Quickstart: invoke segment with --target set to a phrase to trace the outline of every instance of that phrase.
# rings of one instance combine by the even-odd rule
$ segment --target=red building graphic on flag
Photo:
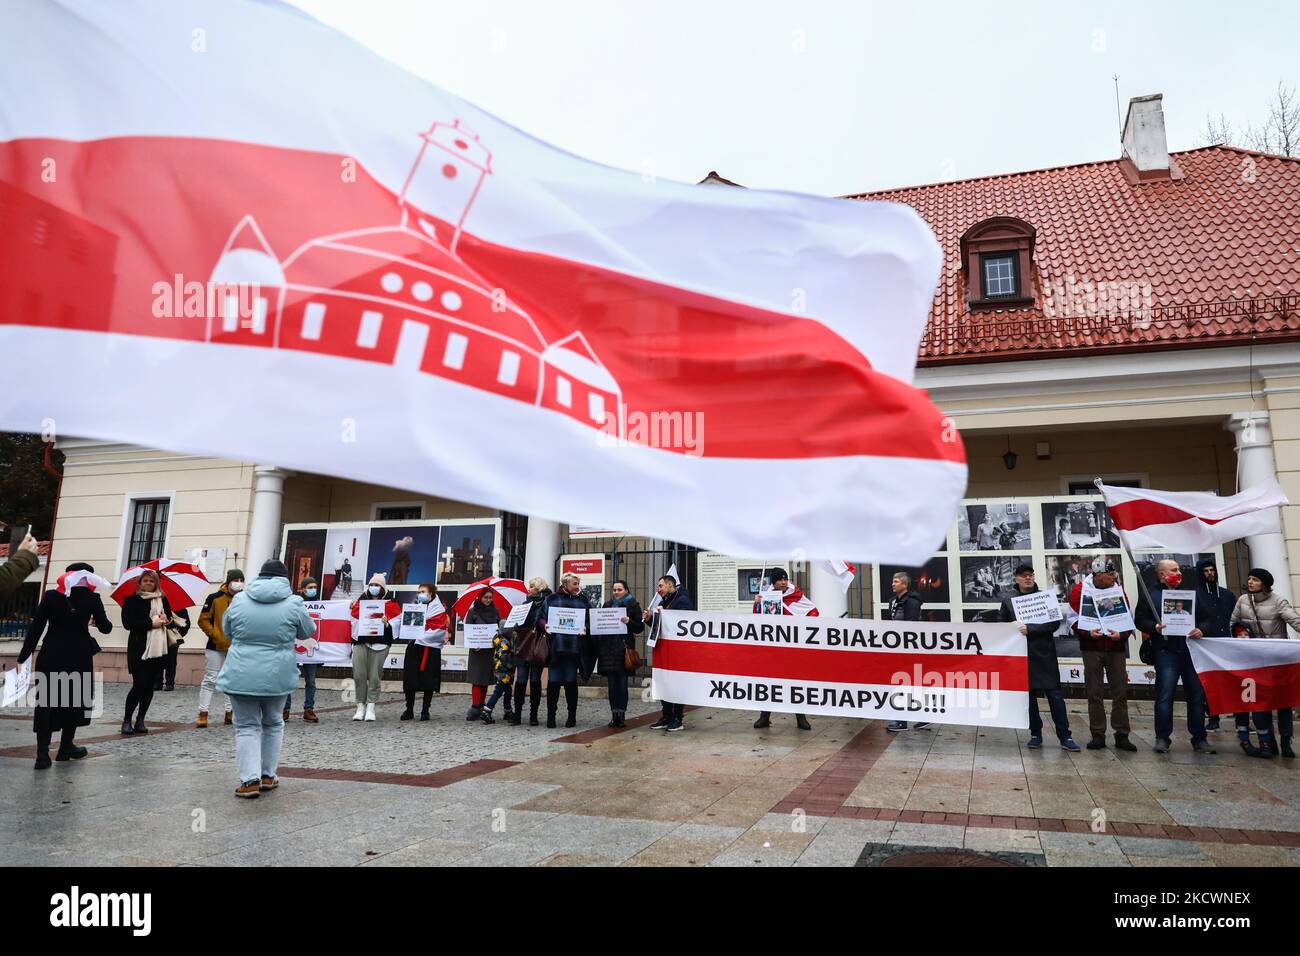
[[[290,349],[386,363],[420,371],[566,414],[596,429],[617,422],[622,390],[578,330],[548,343],[529,314],[511,302],[507,289],[494,289],[455,252],[467,215],[491,171],[491,153],[458,122],[435,122],[422,137],[422,146],[399,197],[399,223],[318,236],[280,260],[252,215],[245,216],[235,227],[209,277],[214,287],[256,285],[261,292],[242,313],[236,295],[228,295],[217,315],[207,317],[206,341]]]

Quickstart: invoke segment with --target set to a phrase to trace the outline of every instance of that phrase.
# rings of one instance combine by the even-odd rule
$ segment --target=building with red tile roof
[[[1219,145],[1170,154],[1170,175],[1140,179],[1128,158],[861,194],[847,198],[910,204],[933,229],[946,257],[920,356],[921,364],[933,365],[1068,352],[1073,354],[1300,340],[1300,160]],[[1026,225],[1033,249],[1017,300],[1004,304],[980,300],[970,254],[963,254],[973,230],[1003,217]],[[1012,249],[1012,235],[992,246]]]

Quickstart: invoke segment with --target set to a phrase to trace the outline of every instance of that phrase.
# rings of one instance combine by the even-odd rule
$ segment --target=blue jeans
[[[1042,737],[1043,722],[1039,710],[1038,701],[1040,696],[1046,697],[1058,739],[1063,742],[1073,737],[1069,726],[1065,698],[1060,688],[1054,690],[1036,691],[1029,691],[1029,728],[1032,737]]]
[[[1171,740],[1173,728],[1173,704],[1175,690],[1180,678],[1183,684],[1186,699],[1188,732],[1193,742],[1205,741],[1207,733],[1205,723],[1205,699],[1203,689],[1193,664],[1190,651],[1177,652],[1164,648],[1157,651],[1155,660],[1156,676],[1155,733],[1158,739]]]
[[[1248,741],[1250,723],[1252,719],[1260,741],[1268,741],[1273,739],[1273,711],[1241,713],[1234,714],[1236,727],[1239,739]],[[1293,711],[1289,708],[1277,710],[1277,732],[1279,737],[1288,738],[1293,737]]]
[[[275,777],[284,733],[282,712],[288,697],[260,697],[234,694],[230,696],[233,706],[233,718],[235,733],[236,757],[241,783],[258,782],[261,776]]]
[[[316,672],[319,664],[301,664],[300,668],[304,681],[305,689],[304,710],[314,710],[316,690]],[[291,709],[292,693],[285,700],[285,709]]]
[[[625,670],[623,673],[611,676],[607,676],[609,704],[612,712],[626,712],[629,698],[628,675]]]
[[[498,701],[504,696],[506,701],[505,706],[505,710],[508,714],[512,712],[512,698],[511,694],[512,686],[504,683],[498,682],[494,686],[485,706],[488,711],[493,710]]]

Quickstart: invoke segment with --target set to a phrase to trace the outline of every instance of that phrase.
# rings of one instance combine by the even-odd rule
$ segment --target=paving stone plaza
[[[296,709],[286,729],[279,788],[254,800],[237,800],[232,726],[195,730],[196,687],[156,694],[145,738],[117,734],[126,686],[110,684],[103,714],[78,736],[91,756],[34,772],[30,718],[11,708],[0,718],[1,863],[26,866],[175,865],[445,866],[496,865],[865,866],[952,862],[997,866],[1289,866],[1300,862],[1300,781],[1290,761],[1249,759],[1238,753],[1230,727],[1210,736],[1218,755],[1195,755],[1183,735],[1168,756],[1152,753],[1150,703],[1134,704],[1135,752],[1027,750],[1027,731],[942,726],[891,735],[880,721],[814,718],[812,732],[799,732],[791,716],[774,714],[771,729],[756,732],[750,712],[709,709],[688,711],[686,733],[650,731],[658,704],[633,697],[626,730],[608,730],[605,700],[583,696],[574,730],[465,722],[466,694],[436,696],[430,722],[399,722],[400,695],[386,692],[376,723],[354,722],[339,690],[320,690],[318,725],[306,724]],[[1081,702],[1071,701],[1071,721],[1085,725]]]

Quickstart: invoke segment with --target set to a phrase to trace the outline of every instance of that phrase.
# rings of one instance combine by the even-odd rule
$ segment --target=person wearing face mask
[[[495,654],[493,648],[470,648],[467,655],[467,681],[471,686],[471,706],[467,712],[466,721],[482,720],[482,710],[486,701],[488,686],[496,683],[494,660]],[[489,587],[485,587],[466,613],[464,624],[499,624],[501,616],[494,602],[494,591]]]
[[[416,595],[416,602],[426,606],[426,618],[422,636],[406,647],[403,668],[403,684],[406,706],[400,717],[402,721],[414,719],[414,705],[417,692],[423,693],[422,709],[419,717],[421,721],[429,721],[432,695],[440,690],[441,666],[441,648],[447,639],[449,627],[449,615],[436,596],[436,587],[430,583],[421,583]]]
[[[1284,598],[1273,591],[1274,576],[1263,567],[1249,570],[1245,591],[1238,600],[1229,619],[1233,634],[1240,637],[1282,639],[1288,638],[1287,627],[1300,633],[1300,613]],[[1272,711],[1234,714],[1239,741],[1244,752],[1251,756],[1271,757],[1280,752],[1283,757],[1292,758],[1293,712],[1289,707],[1277,711],[1277,742],[1274,741]],[[1261,744],[1257,748],[1250,743],[1249,723],[1252,718]],[[1236,633],[1242,624],[1244,628],[1240,634]]]
[[[1206,741],[1205,696],[1187,644],[1188,639],[1199,639],[1210,622],[1211,613],[1205,602],[1198,600],[1195,607],[1195,626],[1187,636],[1163,634],[1165,627],[1156,608],[1162,607],[1162,596],[1165,589],[1180,590],[1183,578],[1179,563],[1165,558],[1156,565],[1157,584],[1138,603],[1134,617],[1136,626],[1151,643],[1155,656],[1156,684],[1155,722],[1155,753],[1167,753],[1171,747],[1173,727],[1173,704],[1176,685],[1182,680],[1186,700],[1187,726],[1193,749],[1198,754],[1212,754],[1216,752]]]
[[[1115,749],[1133,753],[1138,749],[1130,740],[1131,727],[1127,702],[1128,683],[1127,660],[1129,631],[1118,632],[1100,628],[1086,631],[1077,626],[1084,588],[1107,590],[1118,583],[1118,572],[1113,560],[1099,555],[1089,565],[1089,573],[1073,585],[1067,597],[1071,630],[1079,642],[1083,665],[1085,690],[1088,700],[1090,739],[1085,748],[1091,750],[1104,749],[1106,742],[1106,699],[1108,686],[1111,703],[1110,723],[1114,736]]]
[[[401,615],[401,606],[388,598],[385,576],[377,571],[369,581],[364,593],[351,605],[351,614],[354,619],[359,619],[361,601],[384,601],[383,619],[384,625],[382,635],[353,636],[353,675],[357,698],[357,708],[352,720],[376,721],[375,709],[380,697],[382,666],[393,641],[392,621]]]
[[[199,691],[199,710],[195,726],[202,729],[208,726],[208,712],[220,672],[225,662],[230,643],[223,630],[223,618],[234,597],[243,590],[245,582],[244,574],[241,569],[233,568],[227,572],[225,582],[218,590],[208,595],[198,619],[198,626],[207,637],[204,672]],[[224,724],[232,724],[232,702],[227,695],[224,704]]]
[[[319,719],[314,710],[316,691],[316,679],[318,663],[309,662],[300,655],[296,654],[299,669],[304,681],[304,704],[303,719],[307,722],[318,722]],[[315,601],[319,599],[319,584],[314,578],[306,577],[301,582],[298,594],[305,601]],[[286,697],[282,715],[285,722],[289,719],[291,708],[292,692]]]

